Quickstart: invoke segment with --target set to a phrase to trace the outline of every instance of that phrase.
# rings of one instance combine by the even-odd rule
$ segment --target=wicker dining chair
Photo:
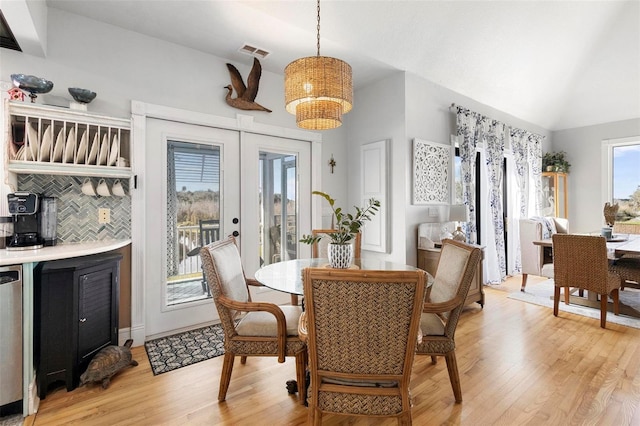
[[[240,355],[242,364],[246,364],[246,356],[268,356],[277,357],[280,363],[284,362],[286,356],[296,356],[296,377],[298,389],[305,390],[307,355],[306,344],[299,338],[297,328],[302,309],[297,306],[279,306],[272,303],[260,302],[252,302],[248,285],[260,286],[259,282],[245,277],[239,252],[233,237],[204,246],[200,252],[205,275],[223,327],[225,352],[218,396],[218,401],[224,401],[229,387],[235,357]],[[301,403],[305,403],[305,393],[300,391],[298,396]]]
[[[617,274],[621,277],[621,291],[628,287],[640,289],[640,257],[626,256],[615,260],[609,267],[609,270]]]
[[[573,234],[556,234],[552,236],[553,241],[554,263],[555,267],[554,276],[555,285],[554,292],[554,316],[558,316],[560,296],[560,289],[564,287],[564,301],[568,306],[570,299],[569,288],[577,288],[596,293],[600,296],[600,305],[601,317],[600,326],[605,329],[608,300],[608,296],[612,296],[615,316],[619,314],[619,290],[621,286],[621,279],[619,275],[609,270],[606,242],[605,238],[601,236],[577,235]]]
[[[475,272],[482,257],[481,248],[449,239],[444,239],[433,284],[430,289],[428,297],[424,304],[420,327],[423,334],[422,341],[417,345],[417,355],[431,355],[432,364],[436,364],[438,355],[445,357],[448,372],[456,402],[462,402],[461,386],[455,353],[455,331],[469,291]]]
[[[411,425],[411,406],[409,386],[425,289],[426,272],[420,270],[410,271],[384,271],[342,270],[326,268],[306,268],[304,272],[305,320],[308,341],[310,378],[308,424],[320,425],[323,413],[378,417],[397,417],[399,424]]]

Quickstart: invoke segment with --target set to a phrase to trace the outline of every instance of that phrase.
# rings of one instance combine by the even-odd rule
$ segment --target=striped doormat
[[[154,375],[160,374],[219,356],[224,354],[224,335],[222,327],[220,324],[210,326],[152,340],[145,343],[145,347]]]

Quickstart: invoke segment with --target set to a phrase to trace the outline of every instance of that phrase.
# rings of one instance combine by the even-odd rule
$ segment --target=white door
[[[283,248],[281,258],[271,251],[266,263],[288,258],[308,257],[308,248],[297,242],[301,233],[311,229],[310,195],[311,191],[311,142],[258,135],[210,127],[148,118],[146,122],[145,171],[146,229],[145,256],[145,325],[147,338],[167,334],[215,322],[218,316],[207,287],[203,282],[198,247],[236,232],[246,275],[251,277],[264,261],[267,248],[279,245]],[[288,302],[288,295],[261,290],[260,299]],[[272,227],[274,221],[286,224],[279,227]]]
[[[145,292],[146,316],[145,321],[147,337],[165,334],[171,331],[191,328],[195,325],[209,323],[217,319],[217,312],[203,283],[198,248],[200,244],[200,222],[208,219],[219,221],[215,239],[223,238],[239,229],[239,224],[233,223],[240,215],[239,186],[239,132],[155,119],[147,119],[145,164],[146,182],[145,192],[147,217],[145,223],[147,239],[144,252],[146,285]]]
[[[246,275],[253,277],[256,270],[262,266],[285,260],[310,257],[310,246],[298,242],[303,233],[310,233],[311,226],[311,142],[249,133],[242,133],[241,144],[242,171],[241,212],[243,227],[241,251]],[[287,303],[291,300],[289,295],[259,287],[256,291],[258,300],[279,303]]]

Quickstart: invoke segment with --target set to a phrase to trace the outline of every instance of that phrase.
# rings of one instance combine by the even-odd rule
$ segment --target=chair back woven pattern
[[[397,348],[406,348],[415,291],[415,284],[407,283],[398,283],[343,281],[315,280],[313,284],[315,320],[314,325],[316,340],[318,369],[339,372],[361,374],[402,374],[405,353]],[[385,309],[379,309],[383,304]]]
[[[327,268],[307,268],[304,273],[304,286],[308,326],[308,345],[311,375],[310,409],[316,408],[327,412],[373,415],[396,415],[410,411],[408,387],[416,345],[420,315],[424,298],[426,275],[425,271],[375,271],[335,270]],[[339,379],[342,386],[331,384],[331,379]],[[396,389],[395,393],[388,391],[389,387]],[[359,389],[368,391],[359,393]]]
[[[611,284],[612,280],[608,280],[609,276],[606,242],[605,238],[600,236],[593,236],[569,234],[554,234],[553,239],[553,245],[555,272],[554,279],[556,287],[576,287],[594,291],[600,294],[608,294],[616,286]]]

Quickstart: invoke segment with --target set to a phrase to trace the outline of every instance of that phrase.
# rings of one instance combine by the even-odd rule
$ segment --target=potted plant
[[[552,172],[563,172],[568,173],[571,165],[565,158],[567,152],[561,151],[557,152],[548,152],[543,155],[542,160],[542,167],[543,171]]]
[[[344,269],[350,266],[353,256],[353,249],[351,242],[360,231],[363,226],[365,221],[370,221],[380,207],[380,201],[373,198],[369,199],[367,205],[363,207],[354,206],[356,210],[355,214],[345,212],[339,207],[335,207],[335,200],[325,193],[320,191],[313,191],[312,195],[318,195],[326,199],[330,206],[333,212],[334,226],[335,232],[327,233],[330,240],[328,250],[329,262],[331,267]],[[319,242],[322,236],[303,235],[299,242],[309,244],[313,244]]]

